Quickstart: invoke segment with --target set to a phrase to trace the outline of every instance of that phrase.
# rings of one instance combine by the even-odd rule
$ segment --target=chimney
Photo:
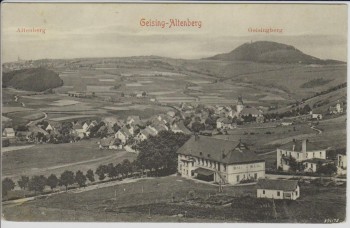
[[[302,152],[306,152],[306,144],[307,140],[305,139],[303,139],[302,142]]]

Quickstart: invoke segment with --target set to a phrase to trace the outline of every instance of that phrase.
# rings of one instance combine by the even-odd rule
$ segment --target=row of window
[[[289,193],[285,193],[285,197],[286,196],[290,197],[292,195]],[[277,196],[280,196],[281,192],[280,194],[280,191],[277,191]],[[298,192],[296,190],[295,195],[298,196]],[[263,190],[263,196],[265,194],[265,190]]]
[[[282,152],[284,151],[280,151],[280,155],[283,156],[281,155],[291,156],[291,154],[292,152],[288,151]],[[296,158],[300,158],[300,153],[298,152],[293,152],[296,153],[297,154]],[[316,154],[315,153],[317,152],[312,152],[312,158],[314,158]],[[319,152],[319,156],[322,157],[322,152]],[[308,154],[310,153],[306,153],[306,158],[308,158]]]

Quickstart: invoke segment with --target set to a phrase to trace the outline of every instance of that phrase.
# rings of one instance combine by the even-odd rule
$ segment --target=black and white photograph
[[[348,4],[230,3],[113,2],[107,3],[1,2],[1,206],[1,220],[11,222],[188,223],[289,223],[330,224],[346,222],[347,190],[347,107]]]

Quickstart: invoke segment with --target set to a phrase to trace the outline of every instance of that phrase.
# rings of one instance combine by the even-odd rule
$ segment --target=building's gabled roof
[[[127,137],[131,136],[132,135],[126,127],[125,126],[121,128],[118,132],[122,134]]]
[[[288,191],[293,191],[297,188],[298,184],[298,181],[296,180],[289,180],[273,179],[275,180],[269,179],[259,179],[257,185],[257,189],[275,190]]]
[[[192,132],[187,128],[185,126],[183,122],[184,121],[180,121],[178,122],[173,125],[172,126],[172,130],[174,131],[178,130],[183,132],[185,134],[191,134]]]
[[[129,116],[127,119],[128,122],[132,120],[132,119],[136,122],[141,121],[140,117],[138,116],[131,115],[133,116]]]
[[[166,131],[169,129],[164,125],[166,124],[152,124],[151,127],[154,127],[152,128],[157,129],[155,130],[159,132],[162,131]]]
[[[261,115],[263,114],[262,111],[261,111],[254,107],[247,107],[243,108],[243,109],[240,114],[244,116],[253,115]]]
[[[112,137],[106,137],[100,140],[100,144],[101,146],[105,146],[105,147],[110,145],[113,144],[113,143],[115,139]]]
[[[218,118],[216,122],[218,122],[226,124],[231,124],[231,121],[227,118]]]
[[[279,147],[279,149],[282,149],[290,151],[302,152],[302,140],[294,140],[296,141],[292,141]],[[306,152],[310,151],[325,150],[327,150],[326,149],[319,146],[316,143],[312,142],[306,141]],[[293,149],[294,146],[294,151]]]
[[[147,137],[151,136],[149,135],[154,136],[158,134],[150,128],[148,127],[146,127],[146,128],[140,131],[140,133]]]
[[[73,124],[73,128],[74,130],[81,129],[82,129],[82,125],[79,123],[75,123],[77,124]]]
[[[10,134],[14,134],[15,132],[13,128],[5,128],[3,132],[5,132],[9,134],[10,132]]]
[[[203,136],[192,136],[177,152],[177,153],[186,155],[190,155],[195,157],[202,158],[227,164],[250,163],[250,162],[265,161],[262,159],[258,158],[256,154],[252,151],[247,148],[243,143],[230,141]]]

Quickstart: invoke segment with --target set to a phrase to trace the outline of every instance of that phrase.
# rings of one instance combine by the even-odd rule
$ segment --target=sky
[[[155,55],[175,58],[192,59],[208,57],[216,54],[229,52],[246,42],[265,40],[283,43],[294,46],[305,53],[323,59],[347,60],[347,5],[263,4],[135,4],[51,3],[4,3],[1,10],[2,42],[2,62],[16,61],[18,57],[25,60],[51,58],[112,57]],[[158,26],[140,26],[140,19],[150,20],[167,21],[171,19],[201,21],[201,28],[195,27],[182,27],[162,28]],[[249,32],[249,28],[257,29],[264,28],[283,29],[281,33],[276,32],[272,33]],[[45,29],[45,34],[40,32],[19,32],[20,29]]]

